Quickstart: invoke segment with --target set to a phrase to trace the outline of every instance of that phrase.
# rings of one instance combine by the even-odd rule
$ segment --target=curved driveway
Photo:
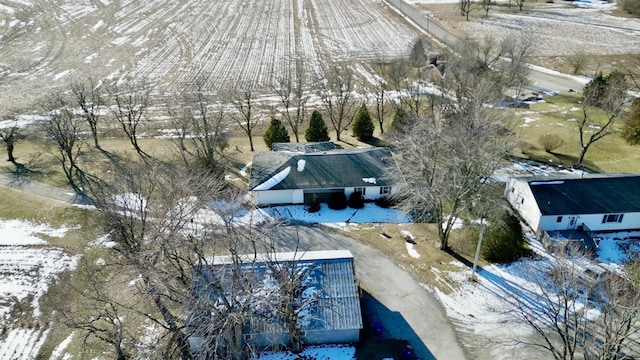
[[[391,338],[407,339],[416,351],[416,355],[423,359],[441,359],[452,360],[465,359],[466,357],[456,338],[454,330],[438,300],[406,271],[392,261],[380,251],[329,228],[316,226],[288,226],[282,228],[278,245],[281,251],[291,251],[295,246],[297,236],[300,240],[300,250],[307,251],[341,249],[350,250],[355,258],[356,276],[361,285],[374,299],[373,304],[376,308],[376,320],[381,321]]]

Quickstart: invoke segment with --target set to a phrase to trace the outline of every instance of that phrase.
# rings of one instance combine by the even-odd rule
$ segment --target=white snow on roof
[[[255,191],[269,190],[284,180],[289,174],[291,170],[291,167],[289,166],[278,173],[253,189]]]
[[[297,165],[297,171],[300,172],[304,171],[304,170],[306,164],[306,160],[302,159],[299,159]]]
[[[367,183],[374,184],[374,185],[377,184],[377,179],[373,177],[369,178],[362,178],[362,182],[363,181]]]
[[[242,260],[248,262],[255,260],[259,262],[278,261],[278,262],[297,261],[331,260],[332,259],[353,259],[352,253],[348,250],[324,250],[320,251],[296,252],[285,252],[270,254],[253,254],[241,255]],[[233,258],[230,256],[214,256],[214,264],[229,264],[233,263]]]

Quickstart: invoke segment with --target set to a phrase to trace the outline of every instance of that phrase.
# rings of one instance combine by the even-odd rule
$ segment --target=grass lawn
[[[578,102],[580,98],[575,94],[567,93],[552,97],[546,97],[544,102],[531,105],[530,109],[516,111],[514,115],[518,124],[516,132],[521,144],[514,154],[517,156],[551,163],[560,164],[566,167],[571,167],[576,161],[580,153],[579,134],[576,121],[581,115],[581,106]],[[614,133],[593,144],[586,154],[584,165],[587,170],[595,172],[636,172],[640,167],[640,149],[636,146],[628,145],[618,134]],[[539,136],[546,134],[556,134],[564,140],[564,145],[548,154],[538,143]],[[622,121],[619,119],[614,129],[618,130]],[[588,136],[592,132],[587,132]]]

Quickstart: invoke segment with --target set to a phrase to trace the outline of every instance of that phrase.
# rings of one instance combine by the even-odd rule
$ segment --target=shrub
[[[484,258],[489,261],[500,263],[506,263],[514,261],[522,257],[529,256],[533,253],[528,247],[519,221],[517,217],[508,211],[504,211],[497,219],[491,219],[485,231],[481,251]]]
[[[358,112],[355,118],[352,129],[353,130],[353,134],[358,140],[365,141],[369,140],[373,137],[374,127],[371,117],[367,109],[365,104],[363,103]]]
[[[623,124],[622,132],[622,136],[628,144],[632,145],[636,145],[640,144],[640,99],[635,99],[632,104],[628,115]]]
[[[312,197],[310,207],[308,211],[311,213],[313,213],[317,212],[321,209],[320,202],[317,196],[317,195],[314,194]]]
[[[321,114],[316,110],[314,110],[311,115],[309,126],[305,133],[305,139],[310,142],[317,142],[328,141],[330,140],[327,127],[323,119]]]
[[[265,132],[263,138],[265,143],[270,150],[273,143],[277,143],[290,142],[290,138],[286,129],[280,120],[276,119],[277,118],[272,118],[269,128]]]
[[[349,207],[356,209],[360,209],[364,207],[364,200],[361,192],[358,191],[354,191],[354,192],[350,194],[348,204]]]
[[[389,208],[395,205],[394,201],[388,196],[383,198],[378,199],[375,201],[376,205],[382,208]]]
[[[543,147],[546,152],[551,153],[555,150],[562,146],[564,143],[563,139],[559,135],[555,134],[547,134],[539,136],[538,143]]]
[[[331,193],[329,200],[328,205],[330,209],[337,210],[342,210],[346,208],[347,206],[347,202],[346,195],[342,192]]]

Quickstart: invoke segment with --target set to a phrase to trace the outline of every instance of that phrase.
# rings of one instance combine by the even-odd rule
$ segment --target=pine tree
[[[622,134],[623,138],[631,145],[636,145],[640,144],[640,99],[635,99],[632,104],[629,111],[628,116],[623,125]]]
[[[411,51],[409,58],[412,66],[417,67],[421,67],[427,64],[427,58],[423,42],[419,37],[414,44]]]
[[[277,143],[290,142],[290,138],[286,129],[283,125],[281,121],[275,118],[272,118],[269,128],[265,132],[263,138],[267,147],[271,149],[273,143]]]
[[[353,135],[359,140],[364,141],[369,140],[373,137],[374,127],[371,117],[367,109],[365,104],[363,103],[358,112],[355,119],[353,126]]]
[[[305,139],[310,142],[317,142],[328,141],[330,140],[327,127],[323,119],[321,114],[316,110],[314,110],[311,116],[309,126],[305,134]]]

